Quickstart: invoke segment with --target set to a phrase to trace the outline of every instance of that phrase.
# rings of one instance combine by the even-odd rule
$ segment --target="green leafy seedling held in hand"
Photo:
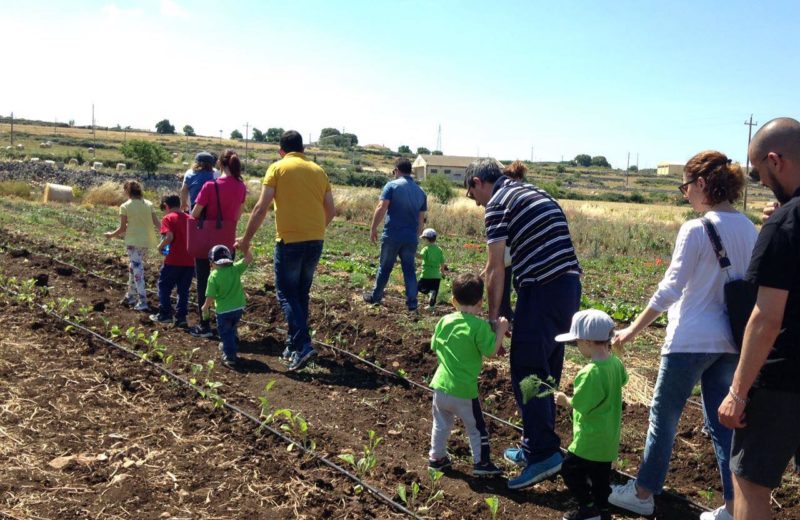
[[[521,380],[519,385],[522,396],[523,404],[525,404],[533,398],[542,398],[553,394],[557,389],[555,388],[556,382],[552,376],[548,376],[546,380],[543,380],[535,374],[532,374]]]

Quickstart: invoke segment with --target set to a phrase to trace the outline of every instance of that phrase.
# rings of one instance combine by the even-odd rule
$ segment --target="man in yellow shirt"
[[[328,177],[320,166],[305,157],[302,136],[296,131],[291,130],[284,133],[280,140],[280,160],[270,165],[265,176],[260,197],[250,216],[244,237],[237,239],[236,247],[246,253],[253,237],[263,223],[271,204],[275,202],[276,242],[274,256],[274,265],[277,296],[287,321],[289,338],[282,357],[290,361],[288,369],[294,371],[303,368],[317,352],[312,348],[308,325],[309,295],[314,273],[320,257],[326,228],[335,215],[335,209]]]

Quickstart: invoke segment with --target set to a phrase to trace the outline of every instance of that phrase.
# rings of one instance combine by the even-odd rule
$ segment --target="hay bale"
[[[74,200],[73,188],[69,186],[47,183],[45,186],[43,198],[43,202],[70,202]]]
[[[75,158],[71,158],[68,164],[71,166],[78,166],[79,164],[78,160]]]
[[[56,162],[53,160],[45,160],[44,163],[51,166],[55,167],[56,166]]]
[[[98,161],[94,161],[91,168],[92,170],[96,170],[103,167],[103,163]]]
[[[39,162],[40,160],[40,158],[36,157],[31,157],[30,160],[30,162]]]
[[[92,153],[96,152],[94,147],[89,147],[88,149],[87,147],[87,152]]]
[[[124,163],[117,163],[116,166],[116,171],[125,171],[126,169],[126,164]]]
[[[24,149],[24,145],[22,144],[17,144],[16,146],[18,150],[20,150]]]

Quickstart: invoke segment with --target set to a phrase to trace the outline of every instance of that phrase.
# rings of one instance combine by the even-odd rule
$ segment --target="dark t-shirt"
[[[754,386],[800,393],[800,226],[800,190],[798,190],[790,201],[774,212],[763,226],[756,242],[750,264],[745,278],[756,285],[789,291],[780,332]]]

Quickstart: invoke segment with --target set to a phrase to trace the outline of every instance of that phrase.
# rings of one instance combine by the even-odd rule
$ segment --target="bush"
[[[564,165],[560,164],[556,166],[555,171],[558,173],[564,173],[566,172],[566,168]]]
[[[452,183],[448,177],[443,174],[436,174],[434,175],[428,176],[422,184],[427,193],[434,196],[441,204],[446,204],[455,197]]]
[[[148,141],[140,140],[130,140],[121,147],[122,154],[127,158],[135,160],[145,172],[154,173],[157,169],[160,163],[168,161],[171,157],[160,144]]]

